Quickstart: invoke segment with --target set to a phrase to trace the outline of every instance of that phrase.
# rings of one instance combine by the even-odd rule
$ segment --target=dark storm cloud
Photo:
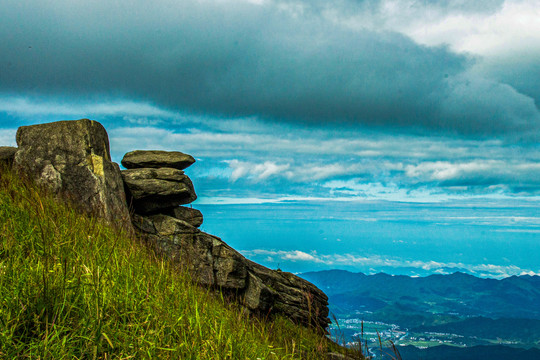
[[[321,123],[338,122],[478,135],[537,133],[540,118],[534,101],[507,85],[466,74],[473,60],[440,47],[422,46],[395,32],[355,31],[325,19],[271,4],[257,5],[244,2],[172,2],[119,1],[112,4],[101,1],[91,3],[20,1],[8,0],[1,5],[0,42],[0,92],[7,94],[41,95],[79,98],[125,97],[148,101],[183,111],[216,116],[255,116],[265,119]]]
[[[540,107],[540,86],[538,86],[538,81],[540,77],[540,51],[533,49],[530,53],[517,56],[510,51],[507,55],[502,56],[496,60],[488,61],[478,67],[488,76],[510,85],[521,93],[533,98],[537,107]]]

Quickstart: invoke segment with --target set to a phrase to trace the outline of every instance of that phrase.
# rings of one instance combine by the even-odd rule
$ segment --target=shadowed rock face
[[[53,192],[68,198],[78,207],[85,212],[102,217],[112,222],[126,222],[129,216],[119,165],[110,160],[109,144],[108,135],[100,123],[86,119],[72,121],[62,121],[38,125],[20,127],[17,132],[16,138],[18,146],[14,159],[14,167],[16,171],[33,179],[39,184]]]
[[[121,163],[126,169],[145,168],[160,168],[164,167],[173,168],[180,170],[187,168],[195,162],[195,159],[190,155],[175,151],[140,150],[129,152],[122,159]]]
[[[163,214],[168,215],[181,220],[185,221],[191,225],[195,227],[199,227],[203,222],[203,214],[198,210],[189,207],[179,206],[167,212],[163,212]]]
[[[0,146],[0,165],[10,166],[12,165],[17,148],[15,147]]]
[[[324,293],[312,284],[291,273],[272,270],[248,260],[217,237],[203,232],[186,222],[163,214],[144,216],[134,214],[133,221],[136,231],[154,246],[157,252],[186,267],[197,282],[204,285],[217,287],[238,296],[240,302],[253,312],[263,315],[272,314],[281,314],[299,323],[325,329],[328,325],[328,298]]]

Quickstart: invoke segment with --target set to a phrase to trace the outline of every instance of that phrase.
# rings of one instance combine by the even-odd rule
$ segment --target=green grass
[[[193,284],[186,273],[168,262],[155,257],[145,246],[121,230],[111,228],[97,219],[82,215],[63,202],[38,190],[31,184],[21,181],[10,171],[0,168],[0,358],[64,359],[132,359],[324,359],[326,353],[338,349],[324,335],[294,324],[282,317],[267,321],[248,316],[237,306],[217,293]]]

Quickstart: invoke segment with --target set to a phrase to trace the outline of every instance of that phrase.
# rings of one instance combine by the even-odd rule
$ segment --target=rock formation
[[[272,270],[248,260],[217,237],[203,232],[185,221],[161,214],[145,216],[134,214],[133,223],[140,235],[152,244],[159,253],[187,267],[194,279],[201,284],[215,287],[234,295],[250,310],[261,315],[274,314],[281,314],[300,323],[313,325],[324,330],[329,322],[328,317],[327,296],[312,284],[290,273]]]
[[[182,157],[192,157],[183,153],[158,151],[135,151],[125,155],[122,164],[128,164],[131,169],[122,171],[127,191],[131,196],[134,207],[133,221],[134,227],[139,234],[153,245],[157,252],[187,267],[193,279],[203,285],[215,287],[234,295],[250,310],[263,315],[279,313],[301,323],[314,325],[323,329],[328,325],[327,296],[312,284],[290,273],[272,270],[248,260],[217,237],[203,232],[196,228],[202,224],[202,214],[196,210],[177,205],[190,203],[196,199],[196,195],[189,179],[182,171],[171,168],[173,161],[178,161]]]
[[[123,182],[118,165],[110,160],[109,143],[107,132],[100,123],[86,119],[74,121],[62,121],[38,125],[20,127],[17,132],[16,138],[18,146],[14,159],[15,170],[33,179],[39,184],[71,200],[77,207],[86,212],[106,219],[112,222],[124,222],[130,217],[126,201]]]
[[[185,267],[198,284],[219,289],[233,296],[250,311],[262,315],[281,314],[297,322],[312,325],[319,329],[326,329],[329,323],[327,296],[312,284],[290,273],[272,270],[248,260],[217,237],[206,233],[198,229],[204,220],[200,211],[187,207],[178,206],[191,203],[197,198],[192,182],[183,170],[195,162],[192,156],[178,152],[154,151],[136,151],[126,154],[121,163],[128,169],[120,172],[118,165],[110,161],[108,136],[104,128],[97,122],[85,119],[76,121],[66,121],[18,128],[17,137],[18,149],[13,157],[16,170],[31,177],[54,192],[65,195],[82,209],[115,222],[124,220],[133,225],[136,233],[161,255]],[[132,212],[130,217],[127,204],[131,206]],[[6,155],[14,150],[5,150]]]

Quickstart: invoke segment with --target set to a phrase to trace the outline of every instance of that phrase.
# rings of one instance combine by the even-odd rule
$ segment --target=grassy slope
[[[244,359],[323,359],[325,353],[336,348],[324,337],[279,317],[271,322],[248,318],[239,308],[208,290],[193,285],[187,275],[170,264],[153,257],[142,244],[92,218],[81,215],[55,198],[41,194],[36,188],[20,181],[9,171],[1,170],[0,175],[0,358],[32,358],[51,359],[74,358],[88,359],[99,358]]]

